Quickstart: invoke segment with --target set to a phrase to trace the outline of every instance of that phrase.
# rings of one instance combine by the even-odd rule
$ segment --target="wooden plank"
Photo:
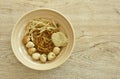
[[[120,79],[120,0],[0,0],[0,79]],[[58,68],[47,71],[38,71],[30,69],[21,64],[15,57],[11,48],[10,41],[10,37],[12,29],[14,25],[20,16],[26,12],[38,8],[50,8],[55,9],[59,11],[63,14],[70,20],[73,25],[75,32],[76,39],[76,43],[74,49],[74,50],[70,58],[64,64],[59,67]]]

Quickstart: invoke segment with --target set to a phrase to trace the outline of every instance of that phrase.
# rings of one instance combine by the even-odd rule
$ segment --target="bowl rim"
[[[29,11],[25,13],[21,16],[19,18],[14,25],[13,30],[12,28],[11,39],[11,44],[12,50],[15,56],[22,64],[31,69],[38,70],[48,70],[53,69],[63,64],[64,62],[65,64],[65,60],[66,62],[68,58],[69,58],[73,51],[75,43],[75,34],[73,26],[67,17],[66,17],[60,12],[54,9],[48,8],[37,8],[39,9],[34,9]],[[14,45],[12,40],[13,38],[13,31],[14,33],[16,26],[17,28],[17,25],[21,19],[27,15],[28,14],[32,12],[37,11],[38,10],[46,10],[54,12],[61,16],[67,21],[68,21],[69,24],[72,29],[73,35],[73,44],[71,50],[66,58],[59,64],[53,67],[45,69],[42,69],[34,68],[26,64],[19,58],[15,52],[15,49],[13,47]]]

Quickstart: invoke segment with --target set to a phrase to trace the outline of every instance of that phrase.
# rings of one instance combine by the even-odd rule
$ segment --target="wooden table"
[[[0,79],[120,79],[120,0],[0,0]],[[14,25],[20,16],[29,11],[38,8],[50,8],[55,9],[59,11],[63,14],[70,20],[73,25],[75,32],[76,39],[76,43],[74,47],[74,51],[73,51],[71,56],[64,64],[59,67],[58,68],[47,71],[38,71],[30,69],[25,66],[18,61],[16,57],[15,57],[11,48],[10,38],[12,29]]]

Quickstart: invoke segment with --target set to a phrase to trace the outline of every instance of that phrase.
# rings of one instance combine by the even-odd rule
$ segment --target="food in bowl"
[[[62,49],[62,48],[66,46],[68,42],[68,39],[66,35],[59,29],[60,25],[61,24],[59,24],[53,20],[52,19],[44,18],[38,18],[34,19],[32,21],[28,22],[25,29],[25,33],[22,41],[28,53],[32,58],[32,59],[36,61],[40,61],[42,63],[46,63],[47,61],[51,61],[55,59],[60,53],[60,52]]]

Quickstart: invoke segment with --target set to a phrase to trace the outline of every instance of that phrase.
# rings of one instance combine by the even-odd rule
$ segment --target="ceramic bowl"
[[[36,70],[47,70],[55,68],[59,66],[65,62],[69,57],[71,54],[74,44],[74,34],[73,29],[71,24],[62,14],[57,11],[50,9],[36,9],[38,10],[34,10],[27,13],[22,16],[17,22],[14,27],[12,31],[11,39],[11,43],[13,51],[18,60],[23,64],[28,67]],[[24,36],[25,28],[26,25],[29,21],[40,17],[54,19],[56,21],[61,25],[60,28],[67,36],[68,38],[68,42],[67,46],[62,49],[60,53],[55,60],[42,64],[44,63],[37,62],[32,60],[31,56],[29,56],[22,42],[23,36]]]

